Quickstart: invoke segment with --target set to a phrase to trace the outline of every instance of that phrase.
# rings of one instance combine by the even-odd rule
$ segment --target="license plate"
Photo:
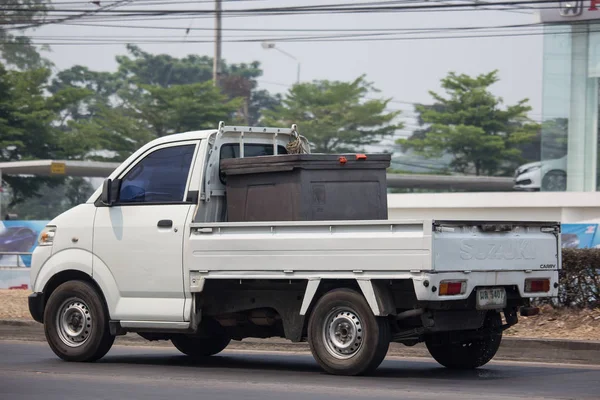
[[[477,309],[489,309],[504,308],[506,305],[506,292],[504,288],[492,288],[488,289],[477,289],[477,298],[476,305]]]

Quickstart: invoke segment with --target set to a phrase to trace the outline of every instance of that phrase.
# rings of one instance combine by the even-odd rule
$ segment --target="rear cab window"
[[[273,144],[262,144],[251,143],[247,144],[244,144],[244,158],[251,157],[266,156],[270,156],[274,155],[273,148]],[[220,160],[236,158],[239,158],[240,154],[240,145],[236,143],[230,143],[221,146],[221,149],[219,154]],[[287,149],[283,145],[278,145],[277,148],[278,155],[288,154]],[[223,185],[226,181],[226,177],[219,167],[219,179]]]

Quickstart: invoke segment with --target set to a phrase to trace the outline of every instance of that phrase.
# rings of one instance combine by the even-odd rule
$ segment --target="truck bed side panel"
[[[221,271],[391,271],[431,270],[431,226],[420,221],[396,224],[387,222],[356,223],[338,222],[332,223],[259,223],[237,224],[226,223],[220,224],[193,224],[191,228],[189,246],[186,256],[188,270]]]

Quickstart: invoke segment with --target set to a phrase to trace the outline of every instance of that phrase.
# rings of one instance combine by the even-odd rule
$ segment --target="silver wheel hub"
[[[323,338],[328,352],[333,356],[339,359],[345,359],[353,357],[359,351],[362,346],[363,340],[363,328],[361,320],[353,310],[345,308],[338,308],[331,311],[326,318],[323,328]]]
[[[57,315],[57,328],[59,336],[63,343],[70,347],[77,347],[83,345],[88,339],[92,331],[93,325],[92,317],[87,304],[80,299],[76,298],[72,298],[65,301],[61,306]]]

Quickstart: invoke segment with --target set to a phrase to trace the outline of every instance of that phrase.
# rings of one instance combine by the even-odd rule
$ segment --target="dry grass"
[[[10,290],[0,289],[0,319],[31,319],[31,316],[29,312],[27,298],[31,292],[28,290]]]
[[[554,309],[550,306],[544,306],[539,315],[532,317],[519,317],[519,323],[505,332],[507,336],[535,338],[554,338],[567,339],[590,340],[600,341],[600,309],[590,310]]]
[[[541,311],[540,315],[533,317],[519,317],[519,323],[505,332],[506,336],[530,338],[545,338],[591,340],[600,341],[600,309],[592,310],[566,310],[554,309],[549,306],[544,306]],[[0,319],[31,319],[28,309],[27,300],[30,290],[0,290]]]

